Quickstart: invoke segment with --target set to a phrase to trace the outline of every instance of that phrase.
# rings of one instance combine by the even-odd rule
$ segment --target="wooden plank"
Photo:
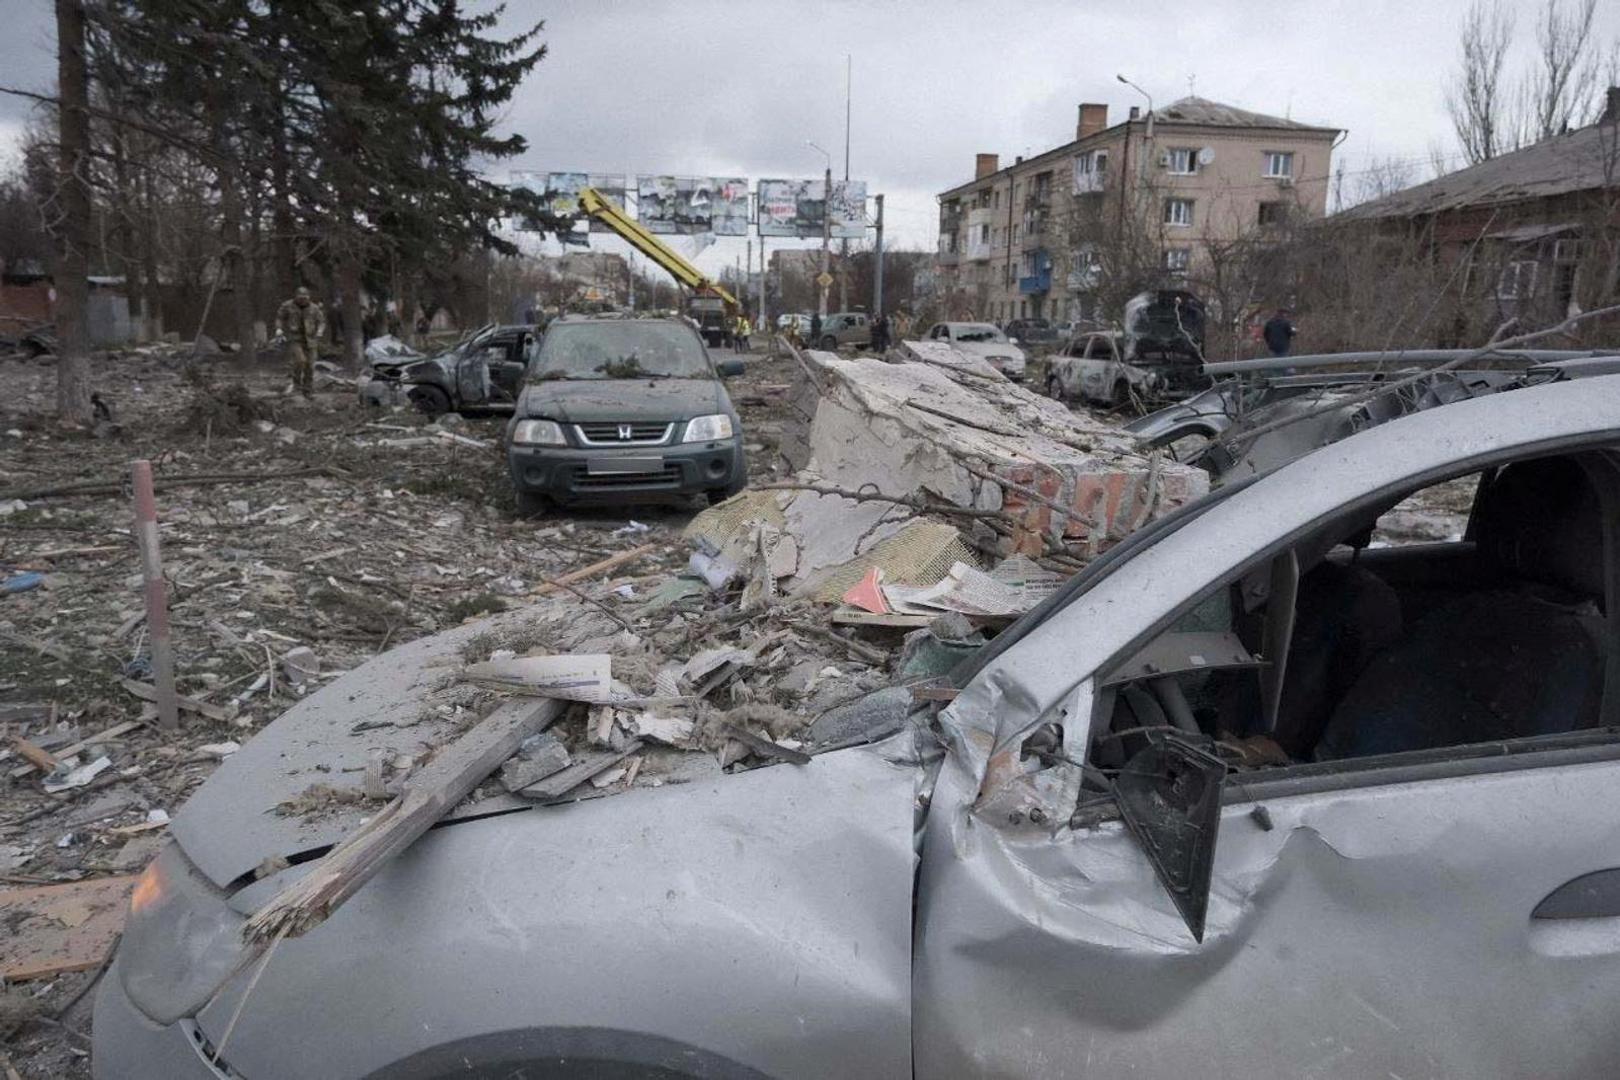
[[[55,753],[59,757],[71,757],[93,744],[119,737],[137,728],[143,726],[140,721],[125,721],[88,738],[61,748]],[[34,765],[30,763],[12,769],[9,775],[13,778],[22,777],[34,769]]]
[[[403,784],[401,794],[316,864],[314,871],[282,889],[248,919],[241,930],[247,943],[261,949],[280,936],[299,936],[316,926],[374,876],[392,858],[407,848],[515,752],[524,739],[546,729],[563,714],[569,703],[551,699],[521,698],[510,700],[441,751]]]
[[[522,789],[517,793],[526,798],[541,800],[559,798],[582,783],[611,767],[624,758],[640,750],[643,744],[637,740],[633,740],[620,751],[605,750],[592,752],[583,755],[573,764]]]
[[[177,704],[179,709],[196,713],[208,719],[223,722],[233,720],[236,714],[232,709],[185,696],[177,696]],[[158,689],[151,684],[129,679],[122,679],[122,685],[127,691],[144,701],[156,703],[158,696]]]
[[[923,628],[929,625],[939,616],[896,613],[878,614],[851,607],[838,608],[830,615],[830,621],[836,625],[909,629]]]
[[[47,977],[62,973],[92,969],[100,965],[122,929],[129,895],[138,877],[129,875],[0,892],[0,925],[8,929],[0,938],[0,979],[14,981]]]
[[[530,591],[531,596],[543,595],[590,577],[616,569],[631,562],[656,549],[660,545],[648,543],[604,559],[552,579]]]

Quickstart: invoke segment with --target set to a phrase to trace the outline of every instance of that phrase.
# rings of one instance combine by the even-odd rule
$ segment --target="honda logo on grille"
[[[617,427],[617,433],[619,441],[627,441],[631,440],[633,432],[631,424],[622,424]]]

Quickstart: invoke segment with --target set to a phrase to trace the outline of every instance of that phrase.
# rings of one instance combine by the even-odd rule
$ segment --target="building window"
[[[1266,152],[1264,156],[1264,177],[1276,179],[1291,179],[1294,174],[1294,154],[1290,152]]]
[[[1013,243],[1017,243],[1020,238],[1021,227],[1017,222],[1011,226],[1011,239]]]
[[[1193,200],[1176,198],[1165,199],[1163,220],[1165,224],[1173,226],[1191,226],[1193,221]]]
[[[990,226],[986,224],[980,226],[980,243],[986,245],[990,245]]]
[[[1164,261],[1165,269],[1174,276],[1184,276],[1188,271],[1190,264],[1190,248],[1171,248],[1164,251]]]
[[[1020,318],[1028,318],[1028,301],[1020,301],[1019,306],[1019,312]]]
[[[993,208],[999,208],[1000,196],[999,190],[996,190],[993,194]]]
[[[1274,226],[1284,224],[1287,214],[1287,204],[1277,201],[1261,202],[1258,207],[1258,225],[1263,226]]]
[[[1074,161],[1074,191],[1076,195],[1102,191],[1104,187],[1108,156],[1107,151],[1099,150],[1078,155]]]
[[[1528,299],[1534,296],[1535,292],[1538,264],[1535,260],[1520,260],[1507,263],[1499,279],[1497,294],[1498,299],[1511,300]]]
[[[1193,175],[1196,171],[1196,152],[1195,148],[1179,147],[1174,147],[1165,151],[1162,161],[1168,172],[1175,175]]]

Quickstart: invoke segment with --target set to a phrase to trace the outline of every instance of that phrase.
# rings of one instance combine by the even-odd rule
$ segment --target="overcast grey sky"
[[[1212,0],[1148,3],[1137,0],[1088,0],[1035,4],[953,0],[800,0],[515,0],[507,6],[506,27],[544,18],[550,54],[522,89],[502,122],[527,137],[530,150],[510,167],[547,170],[798,178],[819,175],[824,161],[806,139],[833,151],[835,174],[842,171],[845,54],[853,56],[852,175],[887,196],[889,245],[933,248],[937,221],[934,193],[970,178],[974,153],[1029,154],[1072,139],[1078,102],[1107,102],[1113,119],[1143,99],[1114,78],[1123,72],[1163,105],[1190,92],[1243,107],[1349,130],[1336,156],[1354,174],[1379,157],[1409,158],[1425,176],[1431,144],[1455,153],[1442,101],[1465,0]],[[48,91],[53,77],[54,31],[49,0],[0,0],[10,23],[0,45],[0,81]],[[0,97],[0,148],[12,145],[30,110],[15,98]],[[1620,2],[1599,4],[1598,35],[1605,45],[1620,35]],[[741,255],[742,241],[721,241],[701,259],[711,268]],[[1518,0],[1520,53],[1529,53],[1534,2]]]

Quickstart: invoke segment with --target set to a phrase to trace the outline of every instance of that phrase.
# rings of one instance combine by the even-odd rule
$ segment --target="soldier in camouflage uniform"
[[[321,306],[312,300],[308,287],[298,287],[293,298],[282,303],[277,313],[277,326],[287,340],[288,360],[292,384],[306,397],[311,397],[313,382],[313,363],[321,339],[325,330],[325,317]]]

